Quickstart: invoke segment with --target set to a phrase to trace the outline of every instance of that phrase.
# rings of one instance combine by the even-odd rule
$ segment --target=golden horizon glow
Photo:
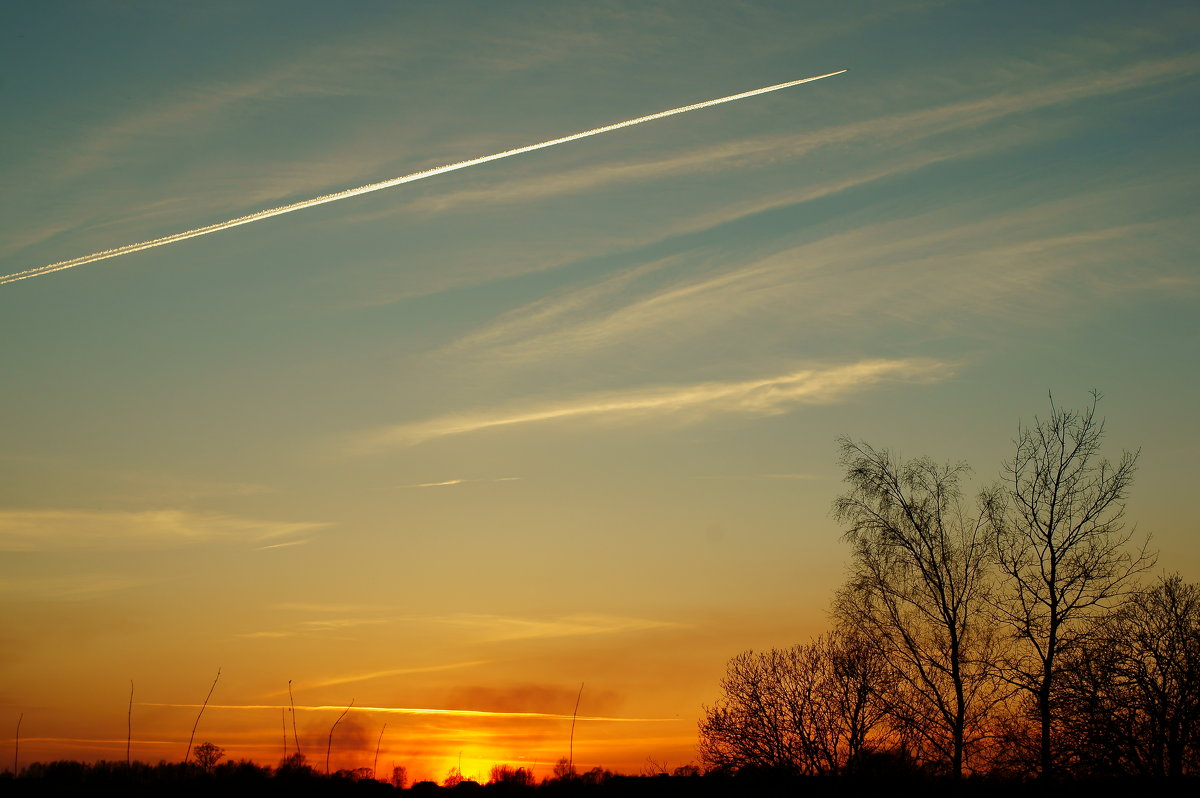
[[[1126,515],[1188,582],[1200,567],[1200,519],[1189,494],[1200,429],[1194,422],[1200,309],[1196,26],[1183,4],[1098,4],[1086,14],[1020,15],[990,3],[607,3],[602,14],[538,0],[439,3],[294,4],[23,3],[0,55],[6,105],[0,156],[0,356],[0,746],[20,723],[19,764],[65,758],[124,760],[129,714],[133,758],[182,761],[191,731],[237,758],[273,764],[298,747],[322,770],[332,724],[331,770],[397,765],[439,782],[462,755],[463,775],[485,777],[492,764],[531,765],[540,778],[573,747],[576,766],[634,773],[698,760],[698,722],[719,697],[727,661],[743,651],[790,647],[824,633],[852,551],[831,507],[844,488],[838,438],[972,468],[970,493],[1004,480],[1014,432],[1044,409],[1047,391],[1066,407],[1102,390],[1112,449],[1142,452]]]
[[[369,767],[375,762],[375,743],[379,742],[377,779],[388,780],[393,765],[405,766],[410,782],[427,779],[441,783],[451,769],[460,765],[463,778],[487,782],[492,765],[507,765],[526,768],[538,779],[549,776],[556,762],[568,756],[570,715],[558,718],[537,713],[487,713],[470,711],[456,716],[468,719],[497,719],[516,722],[563,720],[552,735],[529,737],[525,731],[511,737],[492,729],[448,728],[440,732],[434,728],[393,726],[348,730],[339,725],[330,750],[330,771]],[[580,772],[596,767],[635,775],[646,767],[643,757],[628,758],[619,753],[630,744],[661,748],[662,737],[595,736],[596,726],[575,728],[575,766]],[[247,759],[266,766],[282,761],[285,751],[279,727],[252,726],[236,733],[227,727],[219,734],[211,733],[211,719],[206,716],[194,743],[211,740],[223,747],[229,760]],[[121,737],[22,736],[21,743],[23,761],[43,761],[42,752],[52,750],[87,759],[123,760],[127,740]],[[134,761],[176,761],[181,760],[188,740],[185,723],[175,739],[159,739],[135,736],[131,740]],[[319,771],[324,769],[328,724],[307,728],[301,741],[307,763]],[[694,761],[691,735],[676,736],[676,764]],[[346,707],[299,707],[295,709],[323,711],[334,717]],[[290,755],[296,751],[289,724],[285,752]],[[198,709],[200,705],[166,705],[170,707]],[[422,715],[447,717],[445,713],[418,712]],[[209,705],[208,710],[224,708],[220,705]],[[150,708],[159,704],[134,704]],[[147,760],[147,747],[154,752]],[[275,744],[266,742],[274,734]]]
[[[242,705],[208,704],[207,710],[283,710],[290,709],[319,712],[347,711],[351,712],[408,714],[413,715],[437,715],[465,717],[570,720],[597,722],[674,722],[678,718],[651,718],[595,716],[531,712],[506,712],[477,710],[394,707],[327,705],[310,706],[281,704],[273,705],[246,704]],[[137,706],[154,707],[200,709],[202,704],[146,702],[136,702]]]

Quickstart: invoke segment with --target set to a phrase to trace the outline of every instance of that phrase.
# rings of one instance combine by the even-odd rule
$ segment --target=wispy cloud
[[[1138,90],[1191,75],[1200,70],[1200,56],[1138,61],[1098,71],[1093,67],[1065,72],[1034,61],[1019,74],[980,73],[971,85],[951,85],[952,101],[915,109],[891,102],[878,114],[864,114],[864,119],[781,135],[754,136],[655,157],[642,157],[586,166],[557,173],[513,177],[500,186],[490,182],[421,197],[403,206],[408,211],[431,214],[553,200],[569,194],[593,193],[608,188],[759,169],[778,171],[781,164],[811,162],[813,179],[798,171],[793,186],[772,189],[768,180],[754,196],[714,195],[720,207],[678,213],[644,229],[604,234],[575,242],[574,250],[510,257],[512,263],[468,274],[455,272],[410,279],[401,290],[391,286],[364,299],[362,304],[378,304],[482,282],[564,267],[597,255],[627,252],[710,230],[767,211],[799,205],[943,164],[985,157],[1005,150],[1062,138],[1095,120],[1086,113],[1039,116],[1037,125],[1025,123],[1022,117],[1121,92]],[[928,102],[928,94],[906,91],[906,78],[876,88],[876,98],[912,94],[913,104]],[[364,210],[359,221],[397,212],[394,206],[383,210]],[[853,147],[854,158],[843,157]],[[837,158],[822,157],[836,151]]]
[[[391,619],[383,618],[343,617],[345,618],[323,618],[300,621],[278,630],[272,630],[236,633],[232,636],[242,638],[281,638],[311,635],[317,635],[333,632],[337,632],[364,626],[372,626],[386,624]]]
[[[529,69],[560,58],[577,58],[581,49],[609,47],[603,36],[577,31],[566,21],[551,37],[514,21],[509,31],[490,29],[475,52],[447,54],[441,46],[409,40],[399,47],[396,29],[388,24],[373,30],[358,29],[331,41],[296,50],[262,67],[260,61],[229,70],[228,77],[171,85],[169,89],[147,95],[139,93],[70,129],[78,133],[59,142],[49,137],[32,157],[7,166],[11,184],[70,184],[73,196],[55,203],[55,217],[0,233],[0,250],[12,253],[65,232],[84,230],[94,233],[109,225],[161,229],[207,205],[216,214],[267,203],[373,175],[395,162],[406,140],[434,159],[428,139],[442,137],[414,130],[411,114],[377,131],[356,131],[335,143],[340,151],[311,151],[288,163],[256,158],[257,163],[235,159],[193,165],[190,159],[177,157],[193,142],[243,125],[246,108],[286,112],[286,104],[298,101],[317,107],[327,98],[420,97],[430,89],[426,71],[403,68],[406,60],[428,66],[439,58],[453,63],[453,69],[492,74]],[[99,201],[79,188],[90,176],[133,162],[141,166],[161,148],[167,155],[157,176],[166,199],[146,201],[141,186],[131,189],[107,180]],[[262,133],[251,131],[241,138],[253,143]],[[122,214],[115,219],[110,209],[119,208]],[[437,116],[428,108],[422,119]],[[446,147],[471,145],[460,140]]]
[[[103,744],[107,746],[115,744],[123,745],[128,742],[140,746],[178,746],[179,742],[175,740],[158,740],[131,738],[108,739],[102,738],[56,737],[34,737],[21,737],[21,742],[36,742],[73,743],[82,745],[91,744]]]
[[[441,437],[475,432],[487,429],[568,420],[592,423],[622,419],[674,417],[682,421],[694,422],[719,414],[776,415],[801,404],[827,402],[885,380],[932,381],[946,378],[952,372],[950,363],[926,358],[864,360],[848,364],[808,368],[765,378],[733,382],[706,382],[629,391],[594,394],[567,400],[501,410],[448,415],[377,430],[360,438],[358,451],[390,446],[406,446]]]
[[[546,619],[502,616],[487,614],[462,614],[437,619],[437,623],[469,629],[474,637],[491,642],[582,636],[608,635],[674,628],[679,628],[684,625],[674,622],[639,618],[599,615],[572,615]]]
[[[438,354],[470,357],[478,363],[542,363],[552,358],[577,358],[586,352],[630,344],[661,348],[713,333],[722,326],[751,318],[782,320],[769,328],[768,336],[843,319],[861,329],[864,317],[878,321],[938,317],[943,322],[979,316],[1026,318],[1084,295],[1091,287],[1082,283],[1077,291],[1062,291],[1062,277],[1085,269],[1095,281],[1106,263],[1146,263],[1145,253],[1166,246],[1192,224],[1184,198],[1191,189],[1187,179],[1166,178],[1147,183],[1135,176],[1106,187],[1030,205],[1015,197],[1016,209],[995,208],[1010,200],[1001,193],[948,208],[938,205],[922,213],[815,236],[748,262],[713,252],[696,252],[687,260],[654,261],[653,280],[641,265],[582,288],[574,287],[510,311],[441,350]],[[1145,222],[1131,208],[1164,208],[1177,210]],[[1127,267],[1120,271],[1130,285],[1150,286],[1146,275]],[[796,307],[806,308],[802,318],[797,318]]]
[[[436,167],[260,211],[224,221],[149,240],[116,247],[1,276],[0,285],[32,278],[86,264],[214,233],[312,207],[386,189],[450,172],[559,145],[684,113],[753,97],[840,74],[846,70],[812,76],[674,108],[507,150]]]
[[[390,611],[390,607],[383,605],[356,604],[332,602],[284,602],[272,605],[271,609],[279,611],[306,613],[365,613]]]
[[[275,549],[293,547],[303,545],[305,545],[311,541],[311,539],[302,539],[267,545],[257,547],[257,550],[261,551]]]
[[[482,479],[469,479],[459,478],[435,482],[416,483],[402,486],[406,488],[427,488],[448,487],[474,483],[488,483],[503,482],[520,481],[521,477],[500,477],[502,478]]]
[[[324,523],[263,521],[210,513],[195,513],[178,510],[119,511],[37,509],[33,510],[0,510],[0,551],[33,551],[75,549],[127,549],[171,547],[215,540],[262,542],[291,535],[311,533],[329,525]]]
[[[344,675],[311,682],[305,682],[300,686],[313,689],[391,677],[437,672],[475,667],[488,664],[490,660],[473,660],[464,662],[383,670],[365,673]],[[271,695],[282,694],[287,691],[281,691]]]
[[[818,479],[817,475],[805,473],[768,473],[766,474],[736,475],[726,476],[702,476],[696,477],[696,479],[712,481],[739,480],[795,481],[802,481]]]
[[[279,630],[259,631],[236,634],[235,637],[269,639],[324,634],[362,626],[378,625],[395,621],[458,628],[475,640],[489,642],[580,636],[608,635],[684,627],[680,623],[652,619],[596,614],[579,614],[550,617],[520,617],[481,613],[459,613],[454,615],[407,617],[311,619],[290,624]],[[322,687],[391,676],[432,672],[470,667],[486,664],[482,659],[455,663],[410,667],[339,676],[305,684],[306,687]]]
[[[395,65],[398,56],[390,31],[381,31],[374,35],[356,34],[338,41],[326,41],[299,52],[292,51],[284,58],[255,73],[179,86],[160,96],[141,98],[141,104],[130,103],[111,119],[85,128],[69,149],[71,156],[63,159],[51,173],[55,179],[69,181],[108,163],[118,154],[161,138],[173,138],[244,108],[247,104],[327,96],[338,97],[364,94],[366,85],[365,76],[377,73],[382,65]]]
[[[53,576],[41,575],[34,577],[0,577],[0,597],[8,596],[54,600],[78,600],[89,599],[157,583],[158,580],[126,576],[118,574],[91,573]]]
[[[557,720],[572,720],[598,722],[677,722],[679,718],[655,718],[613,717],[531,712],[504,712],[464,709],[355,706],[349,708],[350,713],[357,712],[420,715],[435,715],[459,717]],[[209,710],[242,710],[257,711],[268,710],[276,712],[291,705],[262,705],[250,704],[234,705],[206,704]],[[295,705],[294,710],[318,712],[341,712],[348,709],[345,705]],[[194,704],[144,702],[140,706],[188,709],[199,709],[202,705]]]
[[[573,285],[569,290],[533,301],[501,315],[483,327],[467,334],[446,348],[450,351],[470,351],[484,347],[489,348],[528,338],[550,328],[560,327],[562,322],[572,323],[579,314],[593,313],[596,306],[612,301],[635,286],[638,281],[659,272],[682,264],[685,260],[678,256],[671,256],[626,269],[587,286]]]
[[[377,625],[387,623],[389,619],[381,618],[331,618],[327,619],[315,619],[301,622],[300,626],[305,629],[316,631],[338,630],[371,625]]]
[[[805,132],[750,137],[699,147],[680,153],[583,167],[548,175],[538,175],[501,185],[465,188],[416,199],[405,205],[409,210],[429,214],[453,211],[469,205],[504,205],[545,200],[619,185],[652,182],[673,177],[778,165],[782,161],[799,159],[824,148],[868,142],[884,150],[971,128],[980,128],[1002,118],[1105,95],[1142,88],[1200,71],[1200,58],[1189,56],[1140,62],[1112,70],[1058,78],[1022,91],[1001,90],[982,98],[974,98],[921,109],[895,112],[854,122],[828,126]],[[1046,132],[1055,136],[1058,130],[1050,128]],[[934,154],[931,163],[943,159]]]

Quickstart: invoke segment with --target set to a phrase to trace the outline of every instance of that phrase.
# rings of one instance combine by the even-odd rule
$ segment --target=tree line
[[[1020,427],[1000,478],[969,501],[964,492],[968,466],[909,458],[847,438],[839,440],[845,488],[832,507],[851,549],[847,580],[832,600],[833,631],[793,648],[741,653],[729,662],[717,704],[705,708],[699,725],[701,758],[708,768],[733,772],[762,768],[805,775],[838,775],[909,770],[956,779],[968,774],[1044,779],[1115,777],[1180,778],[1200,767],[1200,587],[1172,574],[1141,583],[1157,559],[1124,516],[1138,455],[1127,451],[1110,460],[1101,453],[1106,424],[1097,414],[1096,392],[1081,411],[1050,405],[1050,415]]]

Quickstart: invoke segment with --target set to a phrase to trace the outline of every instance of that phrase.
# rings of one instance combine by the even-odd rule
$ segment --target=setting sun
[[[78,767],[100,792],[128,786],[102,779],[290,778],[389,791],[379,782],[529,790],[743,778],[1036,781],[1182,777],[1200,770],[1200,707],[1163,705],[1136,690],[1135,663],[1154,660],[1159,695],[1190,695],[1193,591],[1200,578],[1200,513],[1193,502],[1200,388],[1199,11],[1195,3],[770,2],[317,2],[101,2],[8,3],[0,33],[0,655],[0,789]]]

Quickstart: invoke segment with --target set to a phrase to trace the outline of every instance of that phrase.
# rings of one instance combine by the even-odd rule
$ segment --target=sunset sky
[[[695,761],[696,721],[734,653],[804,641],[827,628],[827,603],[843,577],[847,551],[829,509],[841,489],[836,437],[974,466],[974,489],[997,479],[1020,423],[1101,392],[1110,454],[1141,448],[1128,516],[1160,552],[1159,568],[1200,582],[1200,513],[1195,500],[1200,431],[1200,11],[1194,2],[349,2],[124,2],[6,3],[0,24],[0,276],[733,93],[845,69],[847,73],[140,252],[0,285],[0,734],[8,749],[22,714],[20,760],[124,758],[130,680],[134,758],[182,760],[199,702],[222,673],[195,737],[267,764],[281,757],[290,679],[303,753],[322,768],[329,727],[352,698],[357,707],[337,729],[332,767],[370,767],[384,722],[379,767],[440,780],[453,764],[482,779],[494,762],[534,767],[540,778],[568,751],[572,711],[582,682],[574,761],[633,773]]]

